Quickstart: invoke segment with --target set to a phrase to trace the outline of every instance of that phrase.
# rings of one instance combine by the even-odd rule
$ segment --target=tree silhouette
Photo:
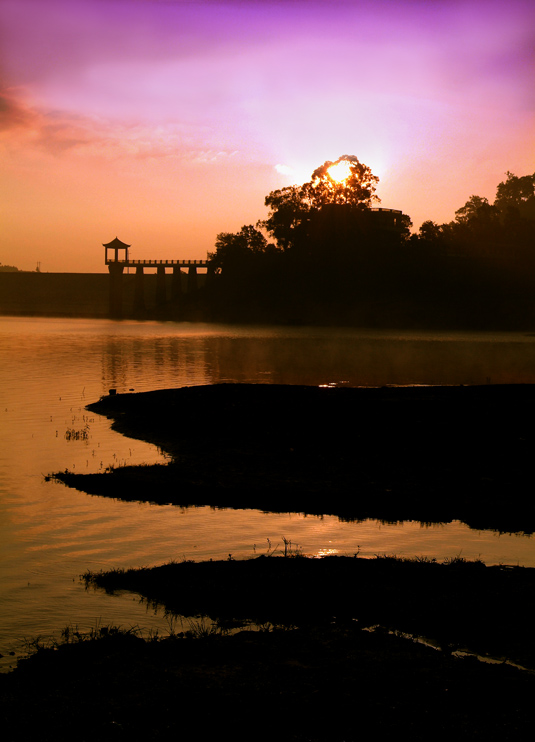
[[[334,162],[327,161],[313,172],[311,182],[305,183],[302,187],[315,208],[320,208],[327,204],[340,204],[363,208],[370,208],[373,202],[381,202],[375,194],[376,186],[379,181],[378,177],[374,175],[369,167],[359,161],[356,156],[344,155]],[[348,175],[342,180],[336,180],[332,173],[340,163],[347,164]]]
[[[265,198],[265,204],[270,210],[269,216],[258,224],[264,228],[275,238],[279,246],[284,250],[303,246],[311,236],[310,223],[318,220],[318,213],[326,207],[336,205],[358,211],[368,210],[373,202],[379,200],[375,193],[376,186],[379,181],[368,166],[360,162],[355,155],[343,155],[335,161],[327,161],[312,173],[311,180],[300,186],[296,185],[273,191]],[[347,163],[348,176],[342,180],[336,180],[331,169],[340,163]]]
[[[533,292],[535,269],[535,174],[519,177],[511,173],[497,186],[495,202],[474,194],[455,213],[454,220],[444,225],[425,220],[418,233],[410,236],[410,217],[392,210],[372,208],[378,178],[354,156],[344,155],[333,162],[327,161],[313,172],[309,182],[273,191],[264,199],[269,211],[266,220],[242,227],[238,233],[219,233],[211,263],[219,271],[214,284],[214,312],[232,320],[348,324],[368,326],[422,326],[492,328],[535,327]],[[264,234],[270,235],[276,244],[269,243]]]
[[[535,174],[518,177],[508,171],[506,181],[502,182],[497,186],[496,197],[494,204],[497,208],[503,212],[511,208],[519,209],[522,214],[531,218],[535,218]]]
[[[235,267],[242,266],[245,261],[249,261],[252,256],[256,256],[276,251],[275,247],[272,243],[268,243],[264,235],[252,225],[245,225],[236,233],[218,233],[215,245],[215,252],[208,254],[208,258],[212,263],[212,267],[216,270],[221,270],[227,267]]]
[[[456,221],[460,224],[470,224],[479,221],[487,221],[498,215],[498,211],[493,205],[489,204],[488,198],[472,195],[462,208],[455,211],[456,217]]]

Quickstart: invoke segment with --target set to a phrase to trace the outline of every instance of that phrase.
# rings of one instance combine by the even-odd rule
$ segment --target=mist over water
[[[195,324],[117,322],[94,320],[0,318],[0,651],[3,670],[15,663],[8,651],[18,651],[20,638],[51,634],[70,624],[89,629],[99,622],[166,630],[166,617],[148,610],[130,595],[113,596],[85,591],[77,578],[83,571],[157,564],[173,559],[241,558],[267,551],[267,538],[275,547],[283,535],[308,554],[346,553],[411,555],[480,557],[488,563],[535,565],[534,540],[530,537],[471,531],[459,522],[429,528],[417,523],[383,524],[372,521],[345,523],[336,518],[199,508],[186,509],[93,497],[45,480],[43,475],[63,469],[90,472],[125,463],[149,463],[164,460],[160,450],[141,441],[127,439],[110,430],[110,421],[87,412],[84,407],[115,387],[118,392],[228,382],[366,386],[425,384],[535,383],[535,337],[527,334],[466,334],[396,333],[318,328],[232,327]]]

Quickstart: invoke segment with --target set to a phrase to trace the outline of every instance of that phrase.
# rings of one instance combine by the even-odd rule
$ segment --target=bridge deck
[[[121,260],[105,259],[105,265],[116,264],[125,267],[135,267],[139,266],[148,267],[188,267],[193,266],[203,268],[208,268],[209,260],[158,260],[154,259],[138,260],[134,260],[130,259],[126,260]]]

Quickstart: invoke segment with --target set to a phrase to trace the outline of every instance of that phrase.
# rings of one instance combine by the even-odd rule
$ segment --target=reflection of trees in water
[[[535,341],[519,335],[515,341],[506,335],[487,340],[481,335],[450,337],[429,334],[419,338],[404,336],[363,337],[349,331],[295,331],[280,329],[270,332],[245,328],[231,335],[225,330],[206,335],[207,325],[196,334],[173,336],[160,335],[139,337],[126,335],[107,339],[103,348],[102,363],[102,379],[104,387],[144,389],[228,382],[247,382],[318,385],[323,384],[345,384],[351,386],[381,386],[387,384],[452,384],[535,383]]]
[[[489,379],[493,383],[532,383],[535,379],[532,369],[535,361],[535,344],[530,342],[513,343],[505,342],[427,339],[415,340],[395,338],[363,338],[342,333],[334,337],[312,335],[233,339],[225,337],[215,338],[213,351],[217,359],[219,374],[213,381],[233,380],[315,385],[332,383],[353,386],[380,386],[386,384],[485,384]]]
[[[208,370],[207,350],[205,340],[202,336],[191,336],[179,337],[154,335],[139,337],[130,336],[115,337],[107,339],[102,353],[102,379],[110,386],[123,390],[127,387],[137,389],[157,388],[163,386],[181,386],[212,383]]]

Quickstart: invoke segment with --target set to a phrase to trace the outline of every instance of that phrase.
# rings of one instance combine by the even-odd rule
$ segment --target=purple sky
[[[519,175],[535,172],[535,2],[531,0],[430,0],[311,2],[296,0],[191,2],[147,0],[0,0],[0,122],[2,231],[0,261],[33,270],[38,260],[45,271],[104,271],[102,244],[116,236],[132,245],[132,257],[197,258],[212,250],[217,232],[234,231],[265,216],[264,196],[275,188],[308,180],[316,166],[345,154],[355,154],[380,177],[378,192],[383,206],[405,210],[418,228],[423,220],[448,221],[473,193],[492,198],[507,169]]]

